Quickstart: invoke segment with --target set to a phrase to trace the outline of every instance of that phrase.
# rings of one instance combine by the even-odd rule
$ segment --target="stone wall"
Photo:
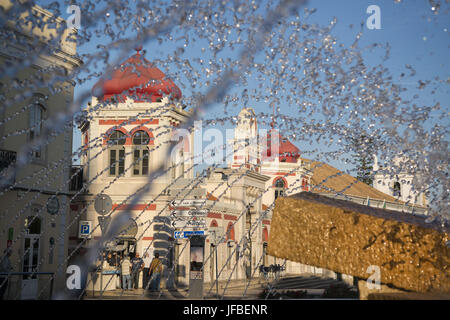
[[[303,192],[296,195],[277,199],[272,219],[272,227],[269,237],[268,254],[281,258],[331,270],[363,279],[372,278],[375,269],[379,267],[380,283],[401,289],[417,292],[450,292],[450,277],[449,273],[450,249],[446,246],[449,239],[449,230],[435,223],[425,223],[425,217],[363,206],[347,201],[333,199],[307,192]]]

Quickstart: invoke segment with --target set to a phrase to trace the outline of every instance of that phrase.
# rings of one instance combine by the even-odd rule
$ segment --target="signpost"
[[[186,220],[182,219],[184,220],[173,220],[172,223],[172,227],[177,228],[175,229],[195,228],[202,228],[202,229],[206,228],[206,221],[203,219],[197,219],[193,220],[193,219]]]
[[[187,207],[200,207],[206,205],[206,201],[204,198],[203,200],[199,199],[188,199],[186,200],[172,200],[171,203],[172,206]]]
[[[171,214],[174,217],[206,217],[208,212],[208,210],[204,209],[191,209],[187,210],[173,210]]]
[[[215,245],[226,242],[224,229],[221,227],[209,227],[208,230],[209,235],[211,243]]]
[[[103,234],[105,234],[111,220],[111,217],[99,216],[98,219],[102,233]]]
[[[203,230],[198,230],[196,231],[175,231],[174,234],[174,238],[177,239],[186,239],[192,236],[203,236],[205,235],[205,231]]]
[[[201,231],[201,233],[192,234],[188,231],[182,232],[177,230],[174,234],[174,238],[179,239],[184,239],[190,236],[195,235],[200,235],[204,236],[206,227],[206,217],[209,210],[205,209],[201,209],[200,207],[206,205],[206,200],[191,199],[187,200],[172,200],[170,204],[175,208],[171,213],[171,224],[174,229],[193,229],[197,231]],[[194,229],[203,229],[205,230],[196,230]]]
[[[101,214],[99,215],[104,215],[111,211],[112,207],[112,200],[108,195],[104,194],[98,194],[96,198],[94,203],[94,207],[97,213]]]
[[[79,226],[79,233],[78,237],[81,238],[86,238],[90,239],[91,238],[92,222],[90,221],[80,221]]]

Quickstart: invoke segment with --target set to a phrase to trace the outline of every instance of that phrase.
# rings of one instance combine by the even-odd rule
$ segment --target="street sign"
[[[196,216],[205,217],[207,216],[208,210],[204,209],[192,209],[190,210],[173,210],[171,214],[172,216],[185,217],[192,217]]]
[[[79,238],[86,238],[90,239],[91,238],[92,222],[90,221],[80,221],[79,226]]]
[[[190,228],[206,228],[206,221],[204,220],[195,220],[189,219],[191,220],[176,220],[172,221],[172,227],[179,229]]]
[[[221,227],[210,227],[208,228],[208,232],[210,239],[211,243],[215,245],[226,242],[226,239],[224,229]]]
[[[174,234],[174,238],[177,239],[184,239],[188,238],[192,236],[199,235],[205,235],[205,231],[203,230],[199,230],[195,231],[175,231]]]
[[[99,223],[102,233],[105,233],[111,221],[111,217],[110,216],[108,217],[99,216],[98,219]]]
[[[171,203],[172,206],[191,207],[198,207],[206,205],[206,200],[190,199],[192,200],[172,200]]]
[[[104,194],[98,194],[95,200],[94,207],[97,213],[104,215],[110,212],[112,208],[112,200],[108,195]]]

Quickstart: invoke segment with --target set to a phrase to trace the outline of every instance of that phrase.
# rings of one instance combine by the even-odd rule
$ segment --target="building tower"
[[[234,168],[244,166],[245,168],[260,172],[260,150],[258,130],[256,115],[252,108],[243,108],[238,115],[238,122],[234,132],[234,140],[232,141],[234,153],[233,152],[232,167]]]
[[[92,90],[93,94],[92,100],[86,111],[85,120],[80,126],[84,148],[81,164],[84,170],[83,179],[89,188],[78,201],[73,203],[73,210],[80,213],[80,220],[92,222],[91,240],[99,239],[108,224],[119,211],[124,210],[130,213],[129,223],[123,223],[122,231],[109,248],[122,254],[151,253],[156,250],[154,241],[156,232],[167,245],[158,249],[161,256],[170,257],[171,244],[173,232],[159,232],[158,222],[166,223],[170,214],[167,204],[172,198],[170,192],[185,181],[193,178],[192,161],[193,147],[189,142],[192,138],[187,130],[178,130],[180,125],[188,119],[189,114],[180,104],[181,92],[174,82],[153,64],[144,58],[140,47],[135,54],[115,68],[110,79],[102,79],[96,83]],[[102,215],[95,209],[95,199],[100,194],[105,194],[110,197],[112,203],[111,210]],[[130,203],[135,195],[141,195],[138,203]],[[75,246],[80,239],[74,235],[72,245]],[[172,142],[177,145],[167,157]],[[150,191],[139,192],[151,183]],[[149,181],[149,174],[159,173]],[[88,239],[86,249],[92,244]]]
[[[393,162],[393,165],[385,168],[383,166],[379,165],[377,156],[375,154],[374,159],[374,188],[382,192],[392,196],[408,204],[412,205],[427,206],[427,201],[425,193],[426,188],[421,181],[421,175],[415,171],[415,166],[406,157],[396,157]]]

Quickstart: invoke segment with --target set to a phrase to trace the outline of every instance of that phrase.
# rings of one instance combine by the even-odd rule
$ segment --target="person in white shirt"
[[[129,258],[126,254],[123,259],[121,265],[122,282],[122,286],[123,290],[132,290],[131,281],[131,263]]]
[[[143,276],[143,287],[144,289],[148,289],[149,277],[149,270],[152,258],[151,260],[150,256],[148,252],[145,252],[143,256],[144,263]]]

